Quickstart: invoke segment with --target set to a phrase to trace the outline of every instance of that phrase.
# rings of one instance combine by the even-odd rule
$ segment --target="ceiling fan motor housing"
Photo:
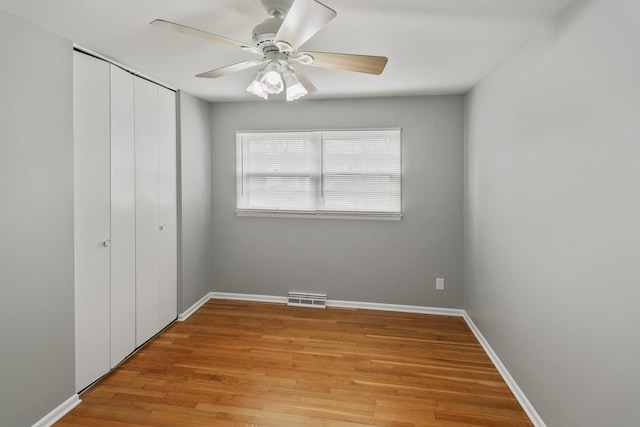
[[[274,17],[263,20],[263,22],[254,27],[252,39],[256,46],[260,48],[264,48],[268,45],[273,45],[274,39],[283,21],[282,17]]]
[[[288,11],[293,3],[293,0],[260,0],[263,6],[271,17],[266,19],[261,23],[254,27],[252,37],[254,44],[266,54],[269,52],[279,52],[279,48],[274,45],[274,39],[280,28]]]

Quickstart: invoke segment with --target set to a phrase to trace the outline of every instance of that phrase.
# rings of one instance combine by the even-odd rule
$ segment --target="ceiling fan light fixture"
[[[292,101],[298,99],[308,94],[308,92],[298,79],[293,68],[288,67],[282,72],[282,76],[286,86],[286,101]]]
[[[262,87],[267,94],[277,94],[281,93],[284,89],[284,83],[283,79],[281,75],[281,66],[276,60],[270,62],[260,71],[264,73],[260,79],[260,83]]]

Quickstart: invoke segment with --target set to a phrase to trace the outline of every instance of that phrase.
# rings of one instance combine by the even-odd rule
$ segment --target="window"
[[[366,219],[401,219],[401,133],[399,129],[387,130],[361,130],[259,133],[251,132],[240,132],[236,133],[237,153],[237,215],[276,215],[318,217],[350,217]]]

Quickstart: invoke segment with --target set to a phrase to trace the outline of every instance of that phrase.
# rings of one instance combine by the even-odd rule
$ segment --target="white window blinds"
[[[319,171],[317,145],[313,143],[315,135],[307,132],[293,132],[289,133],[244,133],[238,135],[238,187],[237,210],[294,211],[313,212],[316,208],[316,183]]]
[[[260,133],[237,132],[237,214],[243,215],[279,214],[330,217],[353,216],[386,219],[399,219],[401,215],[401,152],[400,129],[387,130],[364,130]]]

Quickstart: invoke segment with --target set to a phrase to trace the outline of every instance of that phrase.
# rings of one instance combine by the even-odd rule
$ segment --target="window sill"
[[[307,212],[285,211],[268,211],[246,210],[236,210],[236,215],[239,217],[258,217],[281,218],[295,218],[318,219],[335,219],[358,220],[398,221],[402,220],[402,214],[382,213],[359,213],[337,212]]]

